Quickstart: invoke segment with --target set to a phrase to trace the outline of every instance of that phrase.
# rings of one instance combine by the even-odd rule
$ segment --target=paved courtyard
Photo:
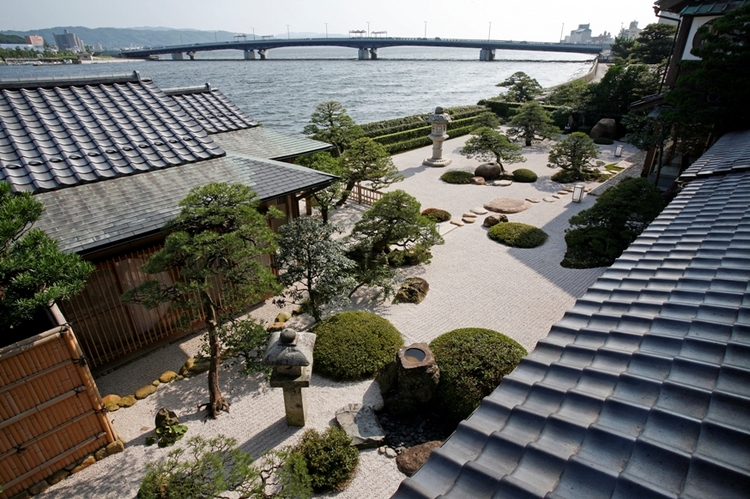
[[[460,327],[485,327],[503,332],[530,350],[585,290],[594,282],[604,269],[570,270],[559,266],[565,250],[564,233],[569,217],[594,204],[594,196],[588,196],[580,203],[572,203],[570,195],[554,201],[534,203],[529,210],[509,216],[509,220],[533,224],[550,234],[548,242],[536,249],[510,249],[489,239],[478,215],[476,223],[458,227],[446,223],[440,224],[445,243],[434,248],[431,264],[407,269],[404,273],[421,277],[430,283],[430,291],[421,305],[372,303],[367,293],[357,294],[351,308],[371,310],[390,320],[403,335],[406,343],[430,341],[441,334]],[[176,411],[189,428],[186,436],[224,434],[236,438],[241,448],[257,457],[267,450],[295,443],[304,429],[286,427],[281,389],[272,389],[260,379],[241,376],[233,367],[219,372],[223,393],[231,405],[231,412],[205,424],[197,405],[208,400],[205,375],[160,386],[156,393],[132,407],[109,414],[110,418],[127,446],[126,450],[88,468],[50,488],[41,498],[95,497],[108,498],[134,497],[147,462],[164,458],[169,449],[144,446],[145,437],[153,428],[153,417],[161,406]],[[467,137],[447,140],[443,154],[454,161],[447,169],[421,166],[422,160],[432,154],[428,147],[395,156],[393,160],[406,179],[388,190],[402,189],[416,197],[423,206],[448,210],[458,220],[462,214],[497,197],[526,198],[548,198],[563,187],[549,179],[553,171],[546,166],[548,144],[524,148],[525,164],[507,165],[507,169],[529,168],[540,176],[534,184],[515,183],[507,187],[445,184],[438,177],[448,169],[472,170],[480,163],[457,154]],[[101,393],[129,394],[152,381],[167,369],[178,370],[186,358],[199,351],[199,337],[190,337],[152,353],[97,379]],[[377,385],[371,381],[335,383],[314,374],[307,396],[309,428],[322,430],[331,423],[335,411],[348,403],[382,404]],[[374,450],[360,452],[361,462],[354,480],[345,491],[330,495],[339,498],[386,498],[395,492],[404,476],[397,470],[395,462]],[[348,228],[366,208],[350,202],[333,214],[330,220]],[[272,321],[280,309],[271,303],[257,307],[251,314],[267,322]],[[614,146],[603,146],[599,158],[609,164],[622,158],[613,158]],[[293,318],[291,325],[305,328],[305,318]],[[636,151],[626,144],[623,159]]]

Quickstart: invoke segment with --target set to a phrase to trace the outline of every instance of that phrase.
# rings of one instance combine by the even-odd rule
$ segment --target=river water
[[[378,60],[358,61],[356,49],[329,47],[271,49],[267,60],[243,61],[239,51],[209,52],[199,53],[196,61],[143,61],[94,64],[43,66],[0,66],[0,78],[39,78],[130,73],[136,69],[144,77],[150,77],[161,88],[203,85],[210,83],[251,116],[270,128],[299,135],[317,104],[328,99],[341,102],[356,122],[363,123],[434,111],[435,106],[449,107],[476,103],[481,99],[495,96],[505,89],[494,86],[517,71],[523,71],[539,81],[543,87],[553,86],[584,75],[591,67],[592,55],[517,51],[497,51],[495,62],[478,61],[479,51],[474,49],[399,47],[379,49]]]

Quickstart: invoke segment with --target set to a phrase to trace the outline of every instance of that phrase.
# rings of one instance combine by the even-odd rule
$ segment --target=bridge
[[[256,60],[256,53],[261,60],[266,59],[269,49],[288,47],[325,46],[350,47],[358,50],[358,60],[378,59],[378,49],[387,47],[404,46],[469,48],[480,49],[479,59],[485,61],[494,61],[496,50],[517,50],[600,54],[603,50],[602,46],[556,43],[517,41],[432,38],[361,37],[339,38],[300,38],[278,39],[266,37],[262,39],[195,44],[187,44],[127,50],[121,51],[122,57],[135,58],[146,58],[170,53],[173,60],[183,60],[186,53],[192,61],[198,52],[234,49],[243,51],[245,60]]]

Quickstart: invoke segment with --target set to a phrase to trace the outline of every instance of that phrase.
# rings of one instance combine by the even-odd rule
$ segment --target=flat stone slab
[[[471,212],[465,212],[467,213],[463,213],[462,217],[465,218],[476,218],[477,215],[475,213]]]
[[[527,210],[531,205],[524,200],[509,198],[497,198],[484,205],[484,208],[492,212],[509,214],[521,212]]]
[[[555,194],[562,195],[566,195],[571,193],[572,191],[565,189],[563,189],[559,191]]]
[[[486,181],[483,177],[480,177],[476,176],[471,178],[470,183],[476,185],[485,185]]]
[[[561,199],[563,196],[559,194],[553,194],[551,197],[558,199]]]
[[[514,183],[510,180],[500,180],[495,183],[495,185],[502,186],[504,187],[512,185]]]
[[[542,199],[544,200],[542,201],[549,202],[554,202],[559,198],[551,197],[546,197]]]
[[[361,449],[381,447],[385,442],[385,435],[383,430],[372,407],[360,404],[349,404],[336,411],[335,417],[337,424],[352,438],[354,447]]]
[[[536,204],[541,202],[541,200],[540,198],[530,197],[531,198],[526,198],[526,201],[532,203]]]
[[[463,222],[468,223],[473,223],[476,221],[476,217],[463,217],[462,220]]]
[[[474,214],[479,215],[483,215],[488,213],[488,211],[481,207],[476,207],[469,210]]]
[[[455,225],[459,227],[460,227],[464,226],[464,222],[460,220],[455,220],[455,219],[450,221],[450,224]]]

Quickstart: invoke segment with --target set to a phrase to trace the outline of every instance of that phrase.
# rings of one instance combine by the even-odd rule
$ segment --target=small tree
[[[614,41],[610,49],[613,60],[615,64],[623,64],[627,62],[635,45],[635,38],[615,37]]]
[[[37,310],[57,300],[66,299],[79,292],[84,288],[86,280],[94,268],[92,264],[83,260],[76,254],[66,254],[59,251],[57,241],[49,237],[42,230],[31,228],[43,213],[43,206],[28,193],[13,194],[9,183],[0,182],[0,330],[13,329],[32,318]]]
[[[342,181],[338,181],[325,188],[317,191],[312,195],[317,203],[323,222],[327,224],[330,211],[335,208],[336,202],[344,196],[345,190],[345,185]],[[325,152],[319,152],[299,159],[300,164],[316,170],[338,176],[343,175],[340,162],[329,153]]]
[[[506,132],[511,139],[523,138],[526,146],[531,146],[533,141],[539,141],[552,138],[555,135],[560,133],[560,130],[555,126],[549,113],[537,102],[532,100],[525,102],[511,120],[510,123],[511,128]]]
[[[511,164],[526,161],[520,153],[521,147],[513,143],[504,135],[487,127],[483,127],[473,131],[471,136],[465,143],[459,153],[469,158],[475,158],[481,161],[496,161],[504,173],[504,163]]]
[[[585,180],[591,165],[591,160],[597,157],[597,150],[593,142],[588,135],[580,132],[574,132],[553,146],[548,157],[549,162],[548,166],[552,168],[558,167],[570,171],[575,172],[576,180]]]
[[[305,301],[307,311],[319,322],[325,309],[332,306],[345,305],[348,301],[347,295],[356,283],[349,273],[355,266],[354,262],[345,256],[345,249],[343,243],[333,239],[333,235],[340,232],[335,226],[322,222],[319,218],[306,217],[295,220],[279,228],[280,238],[276,262],[281,272],[279,278],[282,285],[287,286],[285,296],[298,303]]]
[[[370,181],[374,189],[385,187],[399,181],[403,180],[386,149],[379,143],[369,138],[362,138],[354,141],[341,157],[342,176],[346,181],[345,192],[337,205],[341,206],[345,203],[349,194],[356,184],[363,181]]]
[[[535,96],[541,94],[543,89],[536,79],[532,78],[523,72],[517,72],[512,75],[502,82],[495,86],[509,88],[505,96],[505,100],[509,102],[524,102],[533,100]]]
[[[495,113],[490,111],[486,111],[476,116],[473,123],[473,127],[476,128],[487,127],[493,129],[499,128],[501,124],[500,121]]]
[[[646,64],[661,64],[671,55],[673,42],[677,29],[676,25],[660,23],[653,23],[646,26],[639,34],[633,45],[630,55],[630,59],[634,62]]]
[[[174,231],[165,239],[164,248],[150,258],[143,268],[145,272],[152,275],[171,270],[178,270],[181,278],[169,286],[157,280],[149,280],[122,295],[125,302],[139,301],[151,309],[167,302],[182,311],[184,324],[203,318],[206,325],[210,359],[208,382],[210,400],[208,404],[209,417],[216,418],[221,411],[228,410],[229,405],[221,395],[218,374],[220,355],[221,332],[225,332],[233,317],[268,294],[280,291],[272,271],[262,264],[258,257],[275,252],[276,236],[268,225],[266,218],[257,211],[258,201],[250,187],[239,184],[214,183],[193,189],[180,203],[181,212],[165,225],[165,230]]]
[[[304,134],[309,135],[314,139],[330,143],[335,147],[335,155],[338,156],[355,140],[363,136],[363,131],[347,113],[343,105],[335,101],[327,101],[317,105],[310,119],[311,123],[305,126],[303,130]]]

